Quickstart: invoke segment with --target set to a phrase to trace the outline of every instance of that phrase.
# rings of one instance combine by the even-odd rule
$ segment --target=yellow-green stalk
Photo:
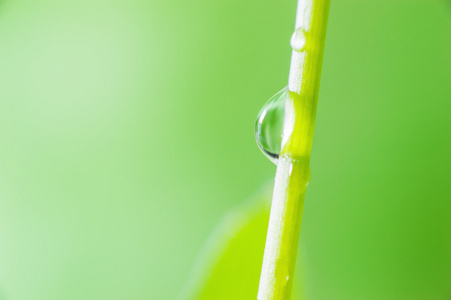
[[[309,165],[312,143],[325,39],[328,13],[330,0],[299,0],[296,18],[296,26],[291,43],[293,48],[289,78],[289,96],[286,103],[282,144],[276,174],[274,191],[258,295],[258,300],[289,300],[293,280],[304,202],[305,193],[310,177],[310,169]]]

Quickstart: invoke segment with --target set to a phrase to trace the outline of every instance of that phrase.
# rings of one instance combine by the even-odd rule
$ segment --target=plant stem
[[[305,46],[301,49],[293,50],[292,55],[289,78],[289,96],[286,101],[282,146],[276,173],[274,191],[262,269],[258,294],[258,300],[287,300],[290,296],[295,266],[303,209],[305,193],[310,177],[310,170],[309,165],[312,143],[318,95],[329,5],[330,0],[299,0],[296,19],[296,30],[303,30],[305,37]]]

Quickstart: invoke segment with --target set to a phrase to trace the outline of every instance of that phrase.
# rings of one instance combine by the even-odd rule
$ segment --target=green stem
[[[258,294],[258,300],[289,300],[293,280],[303,209],[305,193],[310,177],[310,170],[309,165],[312,143],[318,95],[329,5],[330,0],[299,0],[296,21],[296,30],[301,32],[301,37],[305,37],[305,45],[300,49],[293,50],[289,78],[289,96],[286,103],[282,147],[277,168],[271,212]]]

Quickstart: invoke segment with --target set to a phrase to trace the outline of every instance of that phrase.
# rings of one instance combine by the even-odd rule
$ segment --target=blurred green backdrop
[[[224,213],[244,201],[274,174],[275,167],[261,155],[253,139],[254,118],[263,103],[287,83],[290,54],[289,41],[294,23],[296,0],[165,1],[45,0],[3,0],[0,9],[0,299],[16,300],[87,299],[174,299],[189,276],[190,269],[211,229]],[[312,161],[312,178],[307,197],[302,234],[308,268],[307,293],[314,300],[384,299],[435,300],[451,298],[451,5],[442,0],[332,0]]]

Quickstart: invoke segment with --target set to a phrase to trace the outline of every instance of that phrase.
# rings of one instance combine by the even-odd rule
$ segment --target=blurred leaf
[[[198,260],[186,286],[178,299],[182,300],[218,300],[227,299],[242,300],[256,299],[264,250],[270,207],[272,185],[266,185],[254,198],[227,214],[212,233]],[[300,299],[294,295],[292,299]]]

